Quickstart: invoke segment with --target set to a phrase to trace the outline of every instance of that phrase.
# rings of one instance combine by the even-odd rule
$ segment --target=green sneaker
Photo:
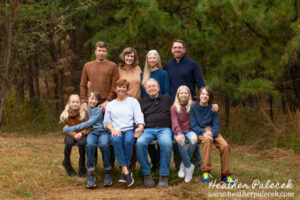
[[[210,173],[206,172],[205,171],[202,175],[202,183],[209,183],[213,177]]]

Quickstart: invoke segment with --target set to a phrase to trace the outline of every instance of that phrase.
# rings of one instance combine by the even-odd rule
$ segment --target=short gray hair
[[[150,79],[147,79],[145,83],[145,87],[146,87],[148,82],[155,82],[158,86],[159,88],[160,86],[157,80],[153,78],[148,78]]]

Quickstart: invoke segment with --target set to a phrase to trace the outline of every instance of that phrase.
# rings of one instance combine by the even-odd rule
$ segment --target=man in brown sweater
[[[117,65],[113,62],[106,59],[108,48],[107,44],[102,41],[98,41],[95,46],[95,50],[96,60],[86,63],[83,68],[82,73],[80,85],[80,95],[83,105],[87,106],[87,95],[89,91],[97,91],[100,95],[100,101],[102,110],[105,110],[107,103],[113,99],[115,94],[114,93],[114,84],[118,79],[119,77]]]

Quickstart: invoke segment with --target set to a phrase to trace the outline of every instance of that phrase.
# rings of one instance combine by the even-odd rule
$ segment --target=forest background
[[[300,40],[300,2],[296,0],[198,0],[98,0],[0,0],[0,44],[0,131],[39,134],[54,132],[61,132],[61,127],[58,123],[58,117],[64,106],[69,95],[73,93],[79,93],[79,83],[84,63],[94,59],[94,44],[101,39],[109,44],[109,59],[117,63],[119,62],[118,56],[125,47],[131,46],[137,49],[141,67],[143,70],[145,54],[151,49],[158,49],[164,63],[172,58],[170,47],[173,39],[181,39],[185,41],[187,49],[187,56],[197,61],[202,71],[206,84],[212,87],[216,94],[216,101],[220,106],[222,133],[230,143],[255,146],[259,148],[283,148],[300,154]]]

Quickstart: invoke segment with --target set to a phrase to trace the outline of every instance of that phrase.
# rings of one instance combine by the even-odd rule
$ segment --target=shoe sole
[[[183,181],[186,183],[192,182],[191,181],[192,179],[191,179],[187,181],[185,180]]]
[[[108,187],[112,185],[112,183],[108,183],[110,184],[103,184],[103,186]]]
[[[134,183],[134,179],[132,177],[132,182],[131,183],[127,185],[127,187],[131,187]]]
[[[96,187],[96,184],[91,186],[87,185],[86,186],[87,189],[92,189]]]
[[[234,185],[235,183],[224,181],[220,181],[223,183],[231,185]]]
[[[178,174],[178,178],[184,179],[183,178],[186,176],[179,176]]]
[[[151,185],[147,185],[143,184],[148,188],[150,188],[155,186],[155,184]]]
[[[117,182],[122,183],[126,183],[126,180],[120,180]]]
[[[156,186],[159,188],[167,188],[168,186],[169,185],[163,186],[158,186],[160,185]]]

